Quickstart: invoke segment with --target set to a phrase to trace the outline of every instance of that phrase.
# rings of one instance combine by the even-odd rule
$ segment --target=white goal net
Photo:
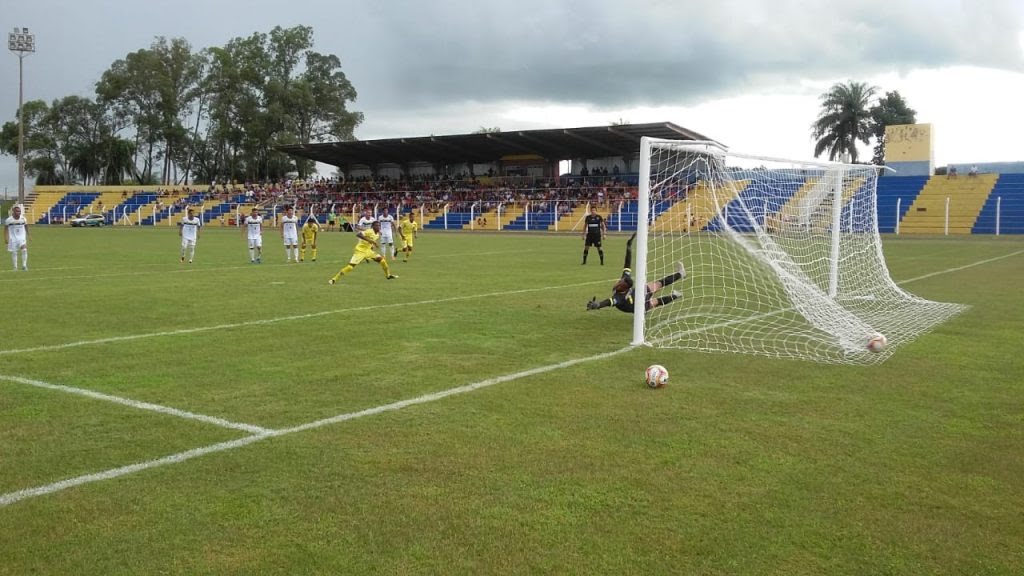
[[[876,166],[781,160],[728,152],[716,143],[643,138],[641,150],[639,213],[635,278],[638,293],[643,283],[669,279],[682,261],[688,276],[654,293],[655,298],[678,290],[679,299],[647,310],[636,305],[633,343],[716,352],[745,353],[837,363],[869,364],[884,360],[898,347],[961,311],[963,305],[928,301],[902,290],[889,276],[877,227],[876,202]],[[867,344],[880,333],[889,344],[872,353]]]

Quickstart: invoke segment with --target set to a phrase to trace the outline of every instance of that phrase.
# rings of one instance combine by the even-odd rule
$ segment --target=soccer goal
[[[672,274],[680,260],[686,266],[688,278],[671,286],[682,294],[675,302],[647,310],[637,305],[634,319],[633,344],[717,352],[744,353],[804,359],[830,363],[871,364],[887,359],[898,345],[904,344],[964,309],[963,305],[928,301],[902,290],[889,276],[878,233],[875,195],[878,171],[876,166],[788,160],[734,153],[713,142],[665,140],[644,137],[641,142],[635,286]],[[889,344],[872,353],[867,344],[880,333]]]

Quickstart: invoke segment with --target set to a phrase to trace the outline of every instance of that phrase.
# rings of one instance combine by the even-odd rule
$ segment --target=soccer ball
[[[661,365],[656,364],[648,367],[645,372],[645,379],[648,386],[652,388],[659,388],[665,386],[668,382],[669,378],[669,374],[666,368]]]
[[[867,343],[867,349],[872,352],[876,353],[880,352],[886,348],[887,344],[887,339],[883,334],[877,333],[869,339]]]

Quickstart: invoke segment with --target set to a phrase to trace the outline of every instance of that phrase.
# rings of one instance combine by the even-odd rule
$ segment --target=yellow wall
[[[911,125],[894,125],[886,127],[885,163],[903,162],[926,162],[933,163],[933,143],[934,137],[931,124],[915,124]]]

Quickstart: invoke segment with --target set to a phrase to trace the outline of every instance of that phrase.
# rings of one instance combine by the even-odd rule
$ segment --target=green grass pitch
[[[969,310],[904,348],[879,367],[855,367],[647,348],[623,351],[629,342],[631,318],[614,310],[583,311],[590,296],[606,296],[621,264],[625,236],[608,240],[605,266],[579,264],[581,241],[577,236],[423,233],[411,261],[393,265],[399,280],[387,281],[377,264],[362,265],[334,287],[326,281],[351,255],[351,234],[324,233],[317,263],[287,264],[277,230],[266,231],[263,265],[249,265],[242,231],[209,227],[200,239],[195,264],[181,265],[175,229],[78,229],[33,227],[29,272],[10,272],[9,260],[0,262],[0,503],[0,574],[1022,574],[1024,565],[1024,238],[883,238],[892,277],[923,298],[973,305]],[[673,377],[667,389],[647,390],[642,371],[651,363],[665,364]],[[65,490],[55,483],[97,475]]]

